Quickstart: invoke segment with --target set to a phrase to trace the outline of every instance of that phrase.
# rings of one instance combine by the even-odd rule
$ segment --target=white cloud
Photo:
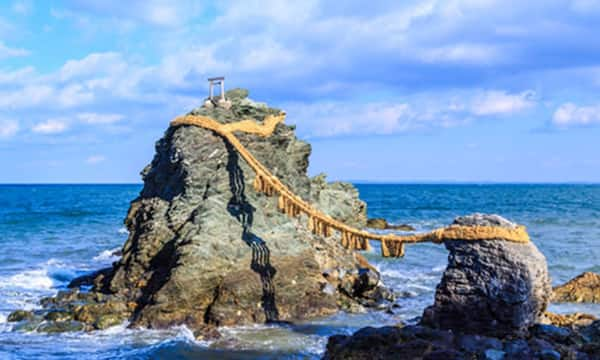
[[[500,116],[510,116],[536,105],[532,91],[525,91],[514,95],[500,90],[469,90],[467,91],[443,91],[419,93],[396,101],[384,101],[361,103],[349,103],[345,101],[306,103],[291,103],[284,106],[288,113],[289,120],[298,124],[300,132],[308,136],[325,137],[343,135],[397,134],[401,133],[425,131],[463,126],[472,122]]]
[[[78,119],[86,123],[91,124],[111,124],[122,120],[125,116],[118,114],[112,114],[90,113],[81,113],[77,115]]]
[[[459,43],[421,50],[423,62],[432,63],[451,63],[484,64],[489,64],[501,62],[503,59],[502,52],[496,45]]]
[[[25,82],[29,79],[31,79],[35,72],[34,68],[30,66],[25,67],[16,70],[7,72],[0,71],[0,85],[4,84],[11,85],[23,84]]]
[[[15,135],[19,130],[19,123],[13,120],[4,120],[0,119],[0,138],[9,138]]]
[[[12,90],[4,91],[0,91],[0,108],[7,108],[11,109],[18,108],[28,108],[37,106],[47,102],[54,94],[54,89],[50,86],[41,84],[37,85],[26,85]]]
[[[596,124],[600,124],[600,105],[590,106],[578,106],[572,103],[565,103],[558,108],[553,114],[552,123],[559,127],[565,128],[573,126],[587,126]]]
[[[50,119],[46,121],[37,124],[32,127],[32,131],[36,133],[47,134],[56,134],[64,132],[68,129],[68,125],[66,119]]]
[[[106,161],[106,157],[102,155],[94,155],[87,158],[86,161],[87,164],[97,164]]]
[[[12,8],[14,12],[23,15],[27,15],[31,13],[33,9],[33,5],[32,5],[31,1],[23,0],[18,0],[13,2]]]
[[[13,48],[6,46],[1,40],[0,43],[0,59],[12,57],[20,57],[29,55],[30,53],[28,50],[20,48]]]
[[[489,115],[510,114],[519,112],[535,105],[535,93],[529,90],[516,94],[510,94],[504,91],[488,91],[478,96],[474,101],[471,109],[474,115]]]
[[[69,10],[54,10],[54,16],[58,16],[78,18],[85,16],[97,17],[98,15],[111,19],[117,18],[123,22],[142,23],[163,27],[174,27],[199,14],[202,8],[199,2],[190,0],[171,1],[161,0],[132,0],[128,1],[127,6],[123,6],[122,1],[114,0],[95,1],[93,0],[69,0],[66,5]]]
[[[103,53],[92,53],[81,59],[67,61],[61,68],[59,72],[59,77],[61,81],[65,81],[77,78],[97,77],[103,74],[111,74],[124,72],[123,71],[128,67],[121,54],[114,52],[107,52]]]

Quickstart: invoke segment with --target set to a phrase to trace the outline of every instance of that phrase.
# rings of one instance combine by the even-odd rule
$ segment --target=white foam
[[[119,234],[128,234],[128,232],[127,228],[123,227],[121,227],[118,231]]]
[[[438,266],[437,266],[433,268],[432,267],[432,271],[438,273],[442,272],[446,269],[446,265],[440,265]]]
[[[111,249],[102,251],[101,253],[93,258],[94,261],[99,262],[113,262],[119,260],[119,256],[113,255],[120,250],[120,247],[119,247]]]
[[[51,278],[47,269],[43,268],[44,269],[29,270],[7,277],[0,277],[0,288],[15,288],[37,290],[42,289],[47,290],[52,288],[54,284],[53,280]]]
[[[7,321],[7,316],[4,314],[0,313],[0,324],[8,322]]]

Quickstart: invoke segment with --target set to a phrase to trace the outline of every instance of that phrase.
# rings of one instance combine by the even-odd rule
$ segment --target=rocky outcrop
[[[385,230],[390,230],[409,231],[413,231],[416,229],[410,225],[404,224],[396,225],[388,223],[386,219],[382,218],[372,218],[367,220],[367,227],[374,229]]]
[[[438,329],[451,329],[467,333],[495,336],[524,333],[530,327],[541,320],[547,306],[551,292],[550,281],[545,258],[532,242],[520,243],[498,239],[489,241],[463,241],[459,240],[445,241],[445,246],[449,250],[448,265],[436,290],[435,303],[423,313],[422,324]],[[456,219],[454,224],[472,226],[496,226],[514,228],[518,226],[498,216],[477,214]]]
[[[589,303],[600,303],[600,274],[589,272],[585,272],[564,284],[554,288],[552,298],[552,302],[566,302]]]
[[[400,327],[365,328],[350,336],[334,336],[329,339],[325,359],[558,359],[562,358],[585,359],[595,359],[600,353],[597,345],[599,338],[596,334],[593,319],[581,315],[563,316],[545,313],[551,290],[545,258],[532,243],[496,239],[481,241],[471,240],[445,240],[444,244],[449,251],[448,265],[437,288],[434,304],[425,310],[419,325]],[[497,227],[516,229],[517,225],[499,216],[475,214],[454,220],[455,225]],[[566,324],[570,322],[569,328],[554,326],[552,322]]]
[[[305,225],[306,219],[291,219],[277,209],[277,198],[255,192],[252,185],[254,173],[225,140],[211,131],[196,126],[178,126],[169,128],[156,145],[156,156],[142,172],[144,186],[138,198],[132,202],[125,222],[130,235],[122,250],[122,257],[113,267],[76,280],[72,284],[74,290],[47,303],[47,310],[53,311],[60,307],[72,312],[72,318],[96,328],[127,318],[134,327],[160,328],[184,324],[202,334],[216,326],[299,320],[330,314],[342,308],[353,309],[365,305],[376,305],[391,294],[383,291],[380,280],[364,285],[363,272],[379,277],[363,258],[342,247],[336,237],[322,237],[312,234]],[[366,223],[365,204],[358,199],[358,191],[349,183],[326,183],[324,176],[309,179],[307,171],[311,145],[296,138],[293,126],[278,124],[273,134],[265,138],[248,134],[238,134],[239,140],[252,154],[295,193],[329,215],[354,227],[364,227]],[[266,116],[281,112],[247,98],[247,91],[237,90],[226,93],[232,107],[226,108],[217,106],[196,108],[191,114],[206,115],[224,124],[249,118],[260,122]],[[82,301],[75,309],[68,300],[89,297],[77,291],[77,287],[92,284],[91,301]]]
[[[544,318],[543,323],[545,323],[561,327],[579,328],[590,325],[597,320],[598,320],[596,316],[590,314],[575,312],[577,313],[563,314],[559,314],[550,312],[546,312],[544,315],[545,319]]]
[[[350,336],[338,335],[329,338],[324,360],[365,360],[396,359],[457,360],[476,359],[536,359],[543,360],[554,359],[558,360],[563,359],[593,360],[600,358],[600,337],[598,331],[600,321],[585,328],[575,330],[548,325],[535,325],[531,330],[531,335],[524,337],[513,337],[499,338],[456,332],[451,330],[435,329],[423,326],[364,328]]]

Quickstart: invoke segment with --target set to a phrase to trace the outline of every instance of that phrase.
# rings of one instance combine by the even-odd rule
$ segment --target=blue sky
[[[399,1],[334,1],[152,1],[49,1],[4,0],[0,8],[0,182],[140,182],[139,172],[152,159],[154,143],[163,133],[172,118],[200,104],[206,95],[206,77],[226,75],[228,87],[248,87],[252,98],[287,110],[289,123],[297,124],[297,134],[313,144],[310,173],[327,172],[330,179],[392,181],[600,182],[600,0],[543,1],[447,0]]]

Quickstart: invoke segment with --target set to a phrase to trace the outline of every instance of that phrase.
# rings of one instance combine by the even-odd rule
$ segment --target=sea
[[[122,223],[130,203],[140,193],[141,185],[0,185],[0,359],[319,359],[324,353],[328,336],[335,334],[350,334],[363,326],[381,326],[415,322],[425,307],[432,303],[436,286],[446,265],[447,251],[441,245],[423,244],[407,246],[405,257],[400,259],[382,259],[376,247],[365,255],[381,272],[385,284],[401,295],[393,314],[373,311],[357,314],[339,313],[333,316],[297,324],[234,327],[222,329],[223,338],[212,342],[196,341],[188,328],[180,327],[164,330],[148,330],[130,329],[126,323],[101,331],[52,334],[16,331],[6,320],[8,314],[17,309],[37,309],[41,298],[53,295],[62,289],[75,277],[109,265],[118,259],[114,254],[124,243],[129,233]],[[410,224],[420,232],[447,225],[456,217],[477,212],[499,214],[513,221],[526,225],[533,241],[546,256],[553,284],[560,284],[585,271],[600,272],[600,185],[564,184],[356,184],[362,198],[367,204],[369,217],[382,217],[395,224]],[[560,313],[580,311],[600,316],[600,306],[591,304],[551,305],[550,310]]]

